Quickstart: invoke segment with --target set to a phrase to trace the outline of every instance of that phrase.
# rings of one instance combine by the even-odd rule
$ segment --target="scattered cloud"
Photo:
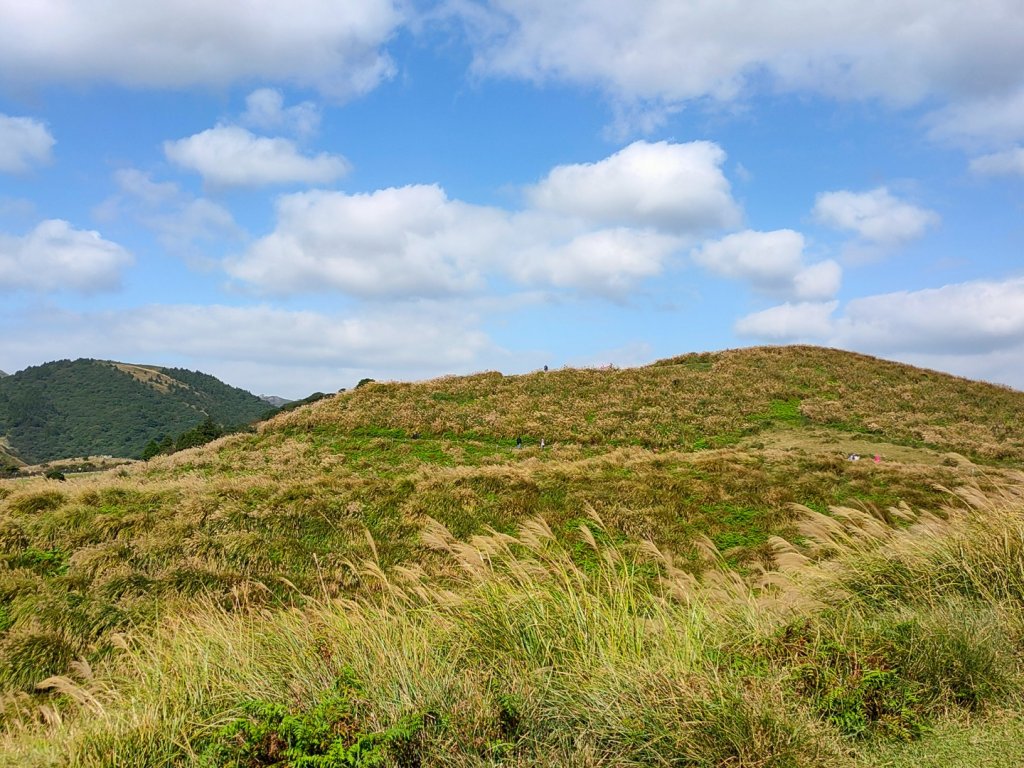
[[[867,243],[887,247],[895,247],[921,237],[930,228],[938,225],[940,218],[936,212],[903,201],[891,194],[886,187],[880,187],[863,193],[857,193],[844,190],[821,193],[817,197],[813,211],[814,218],[825,225],[837,229],[853,232]]]
[[[481,285],[480,259],[495,249],[509,232],[509,220],[502,211],[449,200],[443,190],[435,185],[417,185],[353,195],[330,191],[312,191],[283,196],[277,201],[277,226],[273,233],[253,243],[244,254],[227,262],[227,272],[267,293],[278,294],[337,291],[366,298],[451,295],[468,291]]]
[[[874,295],[850,300],[837,315],[838,302],[785,304],[748,315],[736,321],[735,331],[745,337],[780,343],[808,341],[885,356],[894,356],[920,364],[1024,387],[1019,362],[1024,352],[1024,278],[1019,277],[1000,281],[982,280],[948,285],[937,288]]]
[[[51,163],[52,148],[56,141],[44,123],[36,119],[25,117],[12,117],[0,113],[0,172],[15,173],[23,173],[35,166]]]
[[[1019,146],[1009,150],[985,155],[973,159],[969,165],[972,172],[981,175],[1024,175],[1024,146]]]
[[[886,353],[904,352],[967,355],[980,354],[1024,346],[1024,277],[1001,281],[978,281],[947,285],[940,288],[897,292],[854,299],[846,304],[842,317],[836,323],[834,339],[842,346]]]
[[[208,243],[220,240],[237,240],[243,237],[244,233],[226,208],[206,198],[196,198],[183,201],[168,211],[140,216],[143,223],[155,231],[163,244],[173,251],[189,254],[198,242]]]
[[[161,243],[170,250],[193,259],[199,258],[205,266],[211,262],[196,249],[199,243],[207,244],[219,240],[240,240],[245,234],[225,207],[206,198],[195,197],[185,192],[174,182],[154,181],[149,174],[132,167],[115,171],[114,178],[120,193],[107,199],[94,210],[94,214],[100,221],[112,221],[127,213],[156,234]]]
[[[956,0],[893,0],[868,12],[858,0],[838,0],[825,4],[809,2],[769,3],[747,0],[728,3],[681,3],[676,0],[640,0],[627,4],[605,0],[481,0],[467,4],[466,25],[475,50],[474,67],[478,73],[540,81],[557,81],[601,88],[624,110],[653,111],[696,100],[730,101],[742,98],[756,82],[780,92],[814,92],[841,99],[879,99],[898,108],[936,102],[944,104],[932,121],[944,130],[986,135],[1024,132],[1019,111],[1003,119],[986,118],[984,107],[1009,100],[1024,87],[1024,20],[1018,0],[986,0],[968,5]]]
[[[831,316],[838,306],[838,301],[810,302],[787,303],[747,315],[736,322],[734,328],[737,334],[744,337],[768,341],[788,342],[793,341],[820,340],[826,338],[832,330]]]
[[[246,99],[246,110],[240,118],[241,122],[265,131],[283,131],[303,137],[313,135],[318,131],[320,123],[320,110],[314,103],[308,101],[289,107],[284,107],[284,96],[280,90],[269,88],[261,88],[250,93]]]
[[[406,18],[405,4],[396,0],[366,0],[340,4],[332,0],[296,0],[285,5],[267,0],[244,3],[207,3],[178,0],[141,4],[132,0],[107,0],[100,11],[90,4],[67,0],[32,3],[4,1],[0,28],[0,82],[17,85],[45,82],[111,82],[130,86],[157,87],[224,86],[241,81],[289,82],[317,88],[335,99],[366,93],[395,71],[383,47]]]
[[[278,200],[276,229],[224,264],[229,274],[267,294],[337,291],[362,298],[433,297],[481,291],[490,277],[506,277],[522,285],[557,287],[621,300],[638,282],[661,273],[670,257],[701,232],[736,220],[740,213],[719,167],[725,156],[714,144],[637,143],[597,163],[556,167],[544,180],[526,191],[527,209],[516,211],[453,200],[438,185],[415,185],[358,194],[319,190],[283,196]],[[820,270],[806,276],[807,291],[825,281],[826,275]]]
[[[805,241],[803,235],[793,230],[783,229],[766,232],[749,230],[729,235],[719,240],[705,243],[691,254],[695,262],[719,276],[748,282],[754,290],[764,294],[803,300],[830,298],[836,294],[841,284],[842,269],[835,261],[827,260],[807,265],[804,257]]]
[[[260,137],[241,127],[221,125],[183,139],[164,142],[164,153],[172,163],[200,174],[208,184],[219,187],[240,186],[257,186],[294,183],[321,184],[332,182],[349,172],[349,162],[340,156],[324,153],[311,157],[302,155],[289,139]]]
[[[115,289],[119,286],[121,271],[134,262],[132,257],[122,246],[102,238],[98,232],[74,229],[67,221],[53,219],[41,222],[28,234],[20,237],[0,234],[0,292],[16,291],[93,293]]]
[[[625,296],[638,281],[660,274],[668,257],[679,248],[679,238],[652,231],[615,228],[584,233],[563,244],[542,243],[509,252],[504,261],[505,270],[521,283],[578,289],[584,292],[619,299]]]
[[[173,182],[154,182],[150,175],[134,168],[124,168],[115,172],[114,179],[119,189],[124,193],[148,205],[161,205],[171,202],[180,197],[181,193],[180,188]]]
[[[15,365],[34,364],[37,360],[84,356],[200,368],[231,381],[248,381],[255,390],[300,398],[315,390],[332,391],[355,382],[363,375],[382,376],[471,369],[480,356],[497,351],[487,335],[476,328],[477,316],[428,303],[389,308],[386,313],[351,314],[288,310],[264,306],[187,305],[149,305],[121,311],[91,312],[49,311],[28,317],[5,342],[5,357]]]
[[[1024,76],[1020,76],[1016,88],[1009,91],[999,90],[983,93],[979,96],[950,104],[929,114],[926,120],[929,137],[936,141],[973,148],[993,146],[1004,146],[1024,139]]]
[[[670,232],[692,233],[732,226],[739,222],[741,213],[731,194],[730,186],[721,169],[727,155],[716,143],[699,141],[681,144],[665,142],[652,143],[637,141],[605,159],[594,163],[557,166],[539,183],[526,192],[534,209],[581,218],[605,225],[653,227]]]

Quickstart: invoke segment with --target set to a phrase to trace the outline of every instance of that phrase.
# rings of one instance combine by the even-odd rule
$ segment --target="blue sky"
[[[11,372],[52,359],[90,357],[200,369],[256,392],[294,397],[351,386],[361,378],[414,379],[492,369],[514,374],[548,365],[634,365],[685,352],[762,344],[813,343],[849,349],[1024,388],[1024,9],[1019,0],[893,0],[887,3],[736,0],[716,4],[683,0],[453,0],[449,2],[312,0],[142,4],[123,0],[0,0],[0,369]]]

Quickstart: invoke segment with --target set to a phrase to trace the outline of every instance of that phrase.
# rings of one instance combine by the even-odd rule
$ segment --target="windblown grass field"
[[[283,415],[250,433],[99,477],[0,484],[0,764],[101,766],[642,765],[693,766],[1019,765],[1022,757],[1021,651],[1024,646],[1024,446],[1020,393],[835,351],[789,348],[688,356],[629,371],[554,371],[519,377],[484,374],[417,384],[373,384]],[[854,450],[881,460],[847,461]]]

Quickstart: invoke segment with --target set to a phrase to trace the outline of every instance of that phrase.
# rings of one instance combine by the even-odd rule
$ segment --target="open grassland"
[[[326,590],[302,610],[232,611],[206,600],[157,622],[155,631],[117,637],[118,654],[95,666],[80,663],[42,685],[53,693],[45,706],[11,695],[0,757],[16,765],[395,766],[573,765],[788,766],[918,765],[1014,765],[1021,752],[1021,644],[1024,640],[1024,497],[1019,486],[994,499],[967,489],[934,515],[895,508],[880,516],[837,507],[828,515],[801,509],[797,526],[802,545],[773,538],[774,568],[739,576],[708,541],[700,544],[705,566],[699,579],[679,567],[674,557],[649,542],[610,543],[606,525],[595,515],[580,523],[575,540],[593,555],[582,562],[569,539],[563,541],[541,520],[525,521],[515,536],[493,532],[464,542],[436,521],[427,521],[421,541],[455,566],[457,575],[441,580],[413,567],[385,568],[374,556],[351,567],[371,587],[354,600],[332,600]]]
[[[943,448],[985,460],[1024,460],[1024,436],[1020,424],[1021,392],[849,353],[811,347],[749,349],[677,357],[642,368],[618,370],[568,369],[511,377],[493,373],[442,379],[420,384],[375,384],[295,412],[273,423],[272,430],[335,431],[396,436],[414,434],[512,440],[516,437],[593,446],[636,445],[654,449],[697,449],[727,446],[772,427],[820,425],[845,434],[864,435],[905,445]]]
[[[415,384],[373,384],[280,416],[250,433],[99,476],[0,482],[0,714],[8,763],[16,765],[734,765],[925,764],[982,733],[1019,734],[1021,614],[1024,436],[1021,393],[830,350],[791,347],[688,356],[628,371],[553,371],[514,378],[488,374]],[[846,461],[851,451],[882,460]]]

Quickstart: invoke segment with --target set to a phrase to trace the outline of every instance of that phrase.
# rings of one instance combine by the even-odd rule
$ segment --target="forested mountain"
[[[228,385],[207,374],[183,369],[150,367],[88,359],[58,361],[32,367],[0,379],[0,437],[6,438],[10,452],[28,463],[78,456],[99,455],[139,457],[148,441],[182,433],[208,418],[227,427],[241,426],[259,418],[267,412],[267,403],[249,392]]]

